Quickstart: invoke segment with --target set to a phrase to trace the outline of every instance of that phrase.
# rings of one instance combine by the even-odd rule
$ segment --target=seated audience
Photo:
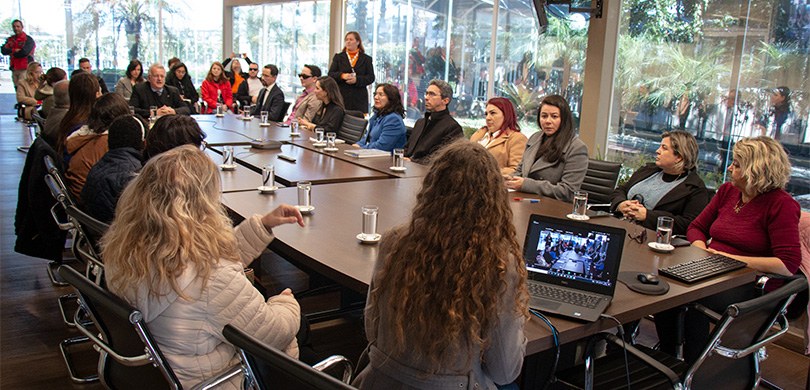
[[[787,154],[779,143],[770,137],[744,138],[735,144],[733,150],[733,162],[729,166],[730,182],[723,184],[707,206],[689,226],[687,236],[692,245],[714,254],[721,254],[745,262],[749,267],[758,271],[791,276],[798,271],[801,260],[799,233],[800,206],[784,189],[790,177],[791,169]],[[690,310],[686,313],[684,355],[688,362],[694,361],[709,341],[709,324],[707,318]],[[757,291],[752,283],[703,299],[699,303],[716,311],[722,311],[728,304],[754,298]],[[655,314],[656,325],[663,352],[674,352],[677,309]],[[779,281],[773,280],[766,285],[766,292],[778,287]]]
[[[145,162],[162,153],[177,147],[190,144],[200,149],[206,135],[201,129],[197,121],[190,117],[178,115],[170,115],[159,118],[146,136],[143,157],[143,161]]]
[[[178,60],[171,68],[166,78],[166,84],[177,88],[180,95],[181,99],[185,101],[190,108],[192,113],[198,113],[198,108],[199,95],[193,84],[192,79],[188,72],[187,66]]]
[[[56,83],[67,80],[67,75],[65,71],[57,67],[52,67],[44,74],[44,81],[36,92],[35,91],[34,98],[42,103],[39,112],[41,117],[47,119],[47,118],[55,104],[53,96],[53,87]]]
[[[129,182],[133,179],[142,166],[142,152],[144,144],[144,136],[148,126],[143,119],[136,115],[124,115],[113,121],[108,130],[108,151],[89,171],[86,182],[81,194],[84,211],[94,218],[109,224],[113,219],[116,205],[121,193]]]
[[[425,94],[425,107],[426,111],[424,118],[420,118],[414,125],[413,129],[408,136],[408,140],[404,152],[404,156],[418,163],[428,163],[431,155],[444,145],[458,138],[463,137],[463,132],[461,127],[449,114],[448,106],[452,98],[453,91],[450,85],[442,80],[431,80]]]
[[[93,106],[86,124],[66,138],[65,149],[70,158],[65,174],[70,189],[77,201],[81,202],[81,193],[85,183],[87,175],[94,164],[102,158],[108,150],[107,131],[114,120],[121,116],[129,114],[129,107],[126,101],[119,94],[107,94],[100,97]]]
[[[69,101],[70,103],[69,108],[60,122],[56,140],[56,149],[59,154],[64,156],[65,142],[68,136],[81,127],[85,125],[95,102],[97,98],[101,96],[100,88],[95,76],[80,70],[79,73],[71,77],[68,85]],[[68,157],[64,160],[67,164]]]
[[[248,65],[254,64],[245,53],[238,55],[236,53],[232,53],[230,58],[225,59],[221,64],[225,74],[232,88],[232,95],[236,94],[241,83],[249,77],[248,73],[243,72],[241,66],[242,66],[240,58],[245,60]]]
[[[549,95],[544,98],[538,110],[538,126],[542,129],[530,137],[523,155],[523,159],[512,176],[507,177],[506,186],[517,191],[528,192],[550,197],[567,202],[572,201],[574,192],[579,190],[584,179],[588,165],[588,155],[587,146],[575,134],[573,128],[573,118],[567,102],[561,95]]]
[[[311,121],[323,104],[315,95],[315,86],[316,82],[321,75],[321,69],[314,65],[304,65],[302,71],[298,74],[299,80],[303,88],[302,94],[298,96],[292,108],[291,113],[285,123],[291,123],[294,118],[302,118]]]
[[[259,66],[256,62],[249,65],[248,77],[238,87],[237,91],[234,95],[234,100],[239,102],[243,106],[256,104],[259,92],[265,87],[259,73]]]
[[[234,229],[220,202],[220,172],[210,158],[197,148],[187,145],[168,151],[147,162],[141,172],[125,189],[116,208],[115,218],[101,242],[108,289],[140,310],[150,331],[184,388],[189,388],[214,376],[239,360],[236,350],[222,335],[222,328],[230,323],[265,343],[298,357],[297,333],[300,323],[300,307],[289,289],[265,300],[246,278],[243,269],[257,257],[273,239],[272,228],[289,223],[304,224],[300,213],[293,206],[283,205],[264,215],[252,215]],[[222,388],[241,389],[241,374],[225,384]]]
[[[361,389],[450,389],[490,389],[513,382],[520,373],[526,346],[524,327],[528,314],[527,276],[520,245],[517,240],[507,193],[502,188],[502,178],[495,159],[480,145],[467,142],[455,142],[436,154],[430,171],[426,176],[410,221],[384,234],[370,285],[365,313],[365,328],[369,344],[369,363],[353,382]]]
[[[486,107],[486,125],[471,135],[470,141],[479,143],[484,146],[496,159],[503,175],[512,175],[522,159],[528,138],[521,133],[512,103],[507,98],[496,97],[489,100]]]
[[[380,84],[376,87],[373,99],[373,109],[374,115],[369,121],[367,132],[354,146],[367,149],[376,149],[380,150],[391,151],[396,148],[403,148],[406,141],[406,129],[403,120],[405,110],[404,109],[399,91],[396,87],[390,84]]]
[[[41,77],[42,73],[42,66],[37,62],[29,62],[24,78],[18,83],[16,91],[16,99],[18,104],[25,105],[25,109],[20,112],[22,114],[21,118],[27,121],[32,120],[32,114],[38,109],[38,102],[35,96],[36,91],[39,89],[42,83]]]
[[[204,113],[208,114],[215,112],[218,105],[222,105],[224,112],[233,107],[233,95],[231,91],[231,85],[224,73],[222,65],[218,62],[213,62],[206,77],[202,83],[200,92],[203,100],[207,104],[207,109]]]
[[[342,96],[334,79],[327,76],[323,76],[316,81],[315,96],[322,102],[322,106],[311,122],[302,117],[299,122],[302,127],[310,130],[314,130],[319,127],[324,129],[324,133],[333,132],[337,133],[342,124],[344,113],[344,105]]]
[[[68,111],[70,106],[69,93],[69,83],[66,79],[53,85],[53,100],[54,104],[50,111],[49,115],[44,124],[41,134],[51,147],[56,150],[57,140],[59,136],[59,129],[62,120]]]
[[[258,94],[256,102],[252,110],[252,115],[259,117],[262,111],[268,111],[268,121],[281,122],[286,114],[285,109],[285,99],[284,94],[276,82],[279,71],[275,65],[269,64],[263,67],[262,71],[261,82],[263,86]],[[258,66],[255,64],[250,64],[251,67]],[[245,81],[243,85],[247,84],[250,81]]]
[[[674,218],[673,234],[684,235],[690,223],[708,205],[708,193],[703,181],[698,174],[696,166],[699,151],[697,141],[691,133],[681,130],[663,132],[660,146],[656,151],[656,158],[654,162],[640,168],[631,176],[627,182],[616,188],[611,196],[611,209],[649,229],[656,230],[658,217],[665,216]]]
[[[181,98],[178,90],[174,87],[166,85],[166,71],[162,64],[155,63],[149,67],[147,78],[148,82],[136,84],[133,88],[132,94],[130,98],[129,105],[135,107],[135,113],[144,118],[150,118],[150,107],[157,107],[157,116],[177,114],[182,115],[189,115],[191,111],[186,103]]]
[[[100,88],[102,94],[110,93],[103,78],[94,74],[92,70],[92,64],[88,58],[80,58],[79,61],[79,69],[84,72],[92,75],[97,78]]]
[[[126,69],[125,77],[120,78],[115,87],[115,92],[121,95],[124,99],[129,100],[132,94],[134,86],[145,81],[143,75],[142,63],[136,59],[132,59]]]

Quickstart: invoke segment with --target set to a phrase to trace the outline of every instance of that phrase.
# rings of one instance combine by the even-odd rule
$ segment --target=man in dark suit
[[[80,69],[90,74],[93,74],[92,69],[91,61],[87,58],[81,58],[79,61],[79,65]],[[107,86],[105,82],[102,77],[96,75],[102,94],[110,93]]]
[[[148,83],[139,83],[134,86],[132,95],[130,99],[129,104],[135,108],[135,112],[145,118],[149,118],[150,114],[149,110],[150,106],[157,107],[157,116],[175,114],[190,115],[190,110],[188,106],[181,98],[178,89],[171,86],[165,85],[166,72],[163,65],[156,63],[150,66],[148,73]]]
[[[254,116],[259,116],[262,111],[268,111],[268,120],[278,122],[282,121],[285,114],[285,100],[283,91],[278,86],[276,82],[279,70],[275,65],[269,64],[263,67],[261,79],[264,87],[259,93],[257,97],[256,104],[251,113]]]
[[[449,84],[442,80],[435,79],[430,82],[425,94],[425,106],[426,110],[425,117],[417,120],[409,136],[404,155],[416,163],[427,163],[432,154],[446,144],[458,138],[463,137],[462,127],[451,117],[447,108],[452,98],[452,89]]]

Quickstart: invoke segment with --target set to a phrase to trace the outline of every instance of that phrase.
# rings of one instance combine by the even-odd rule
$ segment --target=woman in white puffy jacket
[[[283,205],[263,216],[255,215],[233,228],[220,203],[220,176],[213,162],[198,148],[188,145],[173,149],[151,159],[121,195],[116,210],[116,216],[101,243],[108,288],[142,311],[150,331],[184,387],[188,388],[214,376],[239,361],[234,347],[225,341],[221,331],[226,324],[232,324],[294,357],[299,356],[296,336],[300,323],[300,307],[289,289],[265,301],[244,275],[243,268],[259,255],[273,238],[271,228],[286,223],[304,224],[300,214],[293,206]],[[234,379],[227,387],[240,388],[240,379]]]

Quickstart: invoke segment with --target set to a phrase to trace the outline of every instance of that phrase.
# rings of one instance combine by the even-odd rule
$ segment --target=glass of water
[[[327,132],[329,133],[326,133],[327,148],[334,149],[336,148],[336,133],[332,132]]]
[[[269,112],[267,111],[261,111],[261,124],[265,124],[265,126],[268,122]]]
[[[243,115],[243,119],[246,120],[250,120],[251,118],[251,116],[250,115],[252,106],[248,105],[246,105],[244,106]]]
[[[393,149],[393,167],[400,169],[404,168],[405,167],[404,158],[404,149],[400,148],[396,148],[398,149]]]
[[[155,106],[150,106],[149,109],[149,113],[150,117],[149,118],[150,122],[155,122],[157,119],[157,107]]]
[[[364,240],[371,240],[375,239],[376,235],[377,222],[378,210],[378,206],[374,205],[363,205],[362,208],[362,234]]]
[[[299,123],[297,119],[297,118],[293,118],[290,124],[291,134],[298,135]]]
[[[224,116],[224,106],[221,104],[217,104],[216,109],[216,115],[219,116]]]
[[[274,179],[274,165],[268,165],[262,168],[262,180],[260,190],[265,191],[275,188]]]
[[[307,181],[302,181],[297,183],[298,207],[304,207],[309,208],[311,205],[311,182]]]
[[[231,170],[235,168],[234,161],[234,147],[229,145],[224,147],[223,152],[223,162],[220,167],[224,170]]]
[[[576,191],[574,194],[573,207],[572,214],[572,218],[577,219],[587,219],[586,213],[586,209],[588,197],[588,193],[584,191]]]
[[[674,218],[666,216],[660,216],[657,221],[656,242],[660,244],[667,245],[671,245],[671,241],[672,231],[674,224]]]
[[[324,141],[324,129],[321,127],[316,127],[315,131],[316,135],[316,142],[319,143],[323,143]]]

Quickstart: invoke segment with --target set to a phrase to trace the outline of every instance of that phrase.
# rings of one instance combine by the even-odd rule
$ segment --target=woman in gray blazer
[[[384,234],[369,291],[365,315],[366,334],[370,343],[368,351],[369,363],[359,374],[353,384],[361,389],[491,389],[513,382],[520,372],[526,347],[524,325],[528,315],[527,277],[519,243],[516,239],[507,192],[502,190],[502,178],[496,160],[479,143],[453,142],[435,157],[430,171],[425,178],[410,221]]]
[[[558,95],[549,95],[544,98],[538,110],[538,124],[541,130],[529,138],[522,160],[513,175],[506,177],[506,186],[517,191],[528,192],[555,198],[562,201],[570,202],[573,198],[573,193],[579,190],[584,179],[588,164],[588,148],[575,134],[573,128],[573,120],[570,109],[565,99]]]

